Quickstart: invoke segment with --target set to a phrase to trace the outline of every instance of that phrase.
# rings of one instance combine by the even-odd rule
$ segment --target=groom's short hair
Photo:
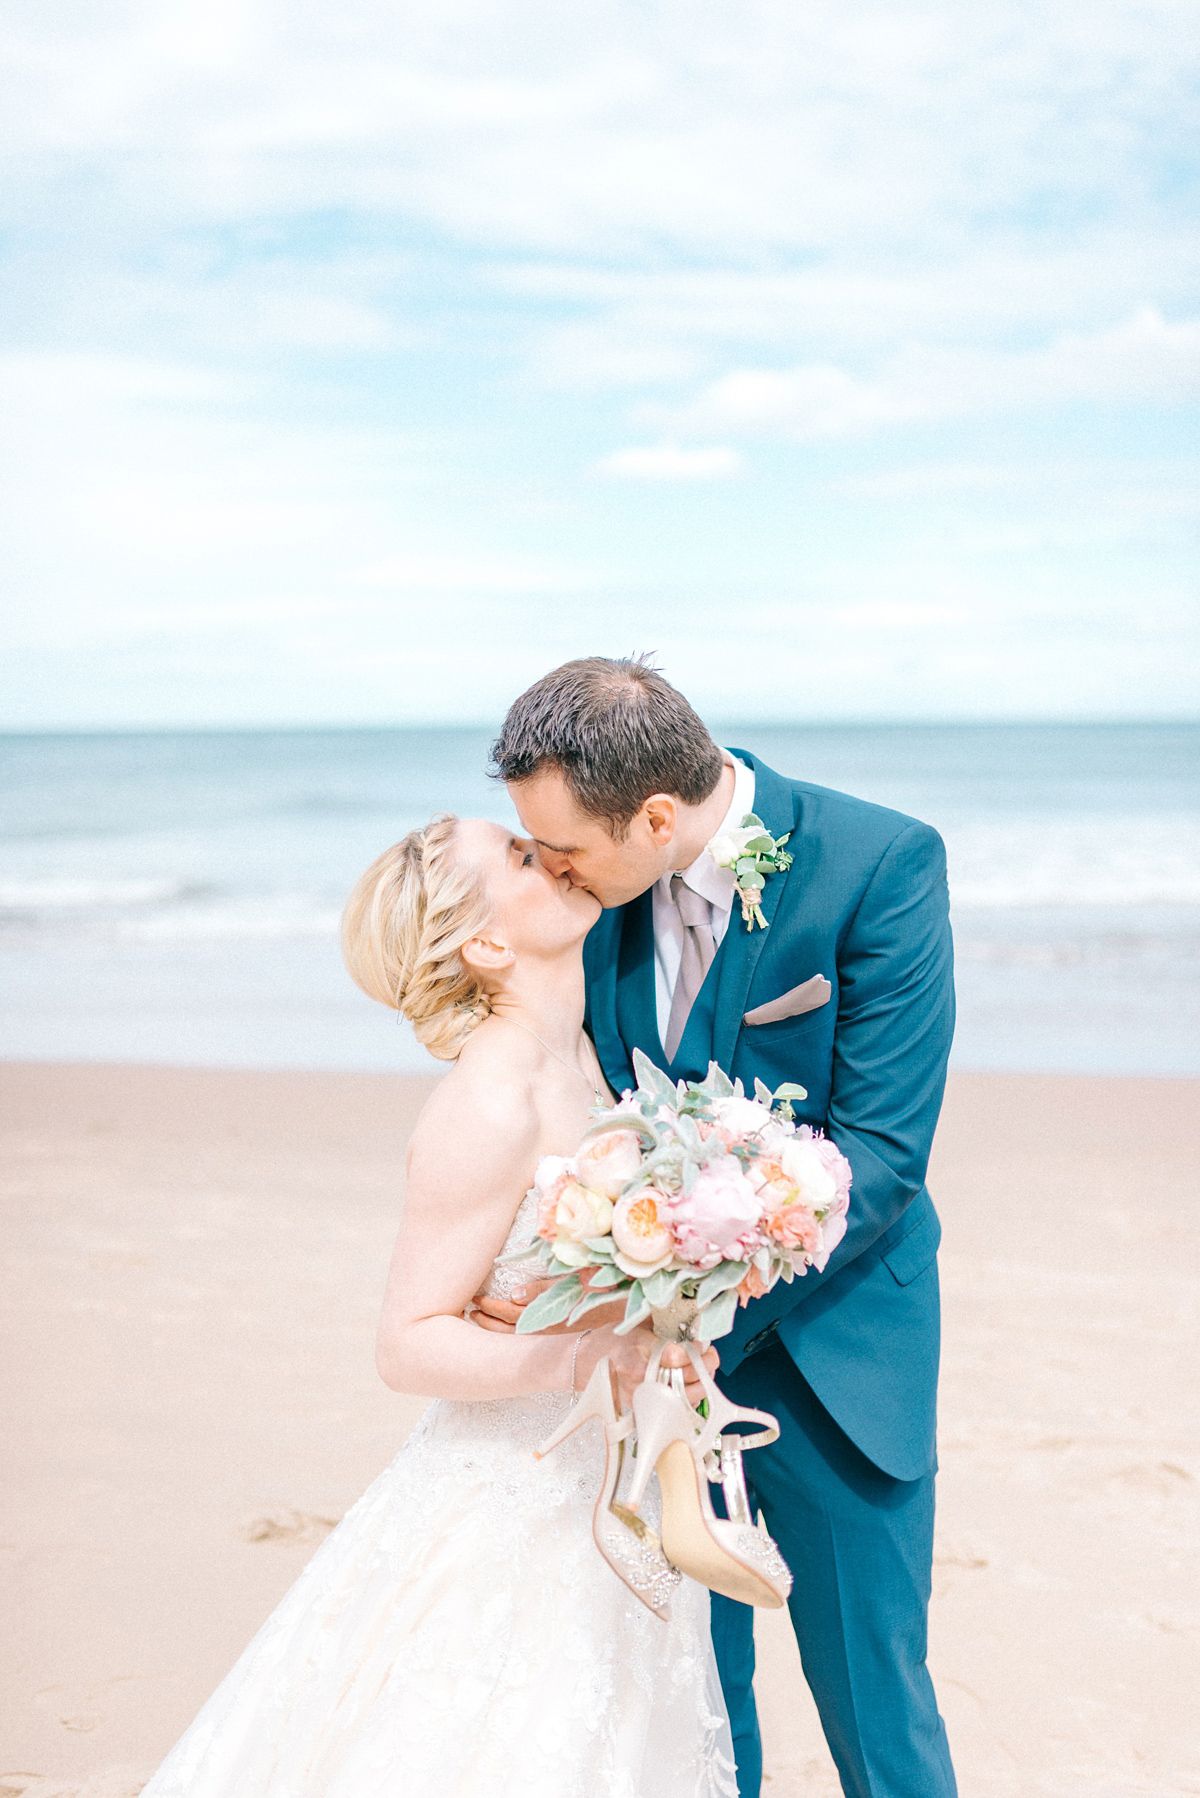
[[[547,768],[558,769],[581,810],[604,821],[615,839],[621,838],[647,798],[655,793],[668,793],[693,806],[704,801],[717,786],[723,767],[722,753],[689,702],[643,657],[616,659],[592,657],[569,662],[541,678],[511,705],[491,751],[496,778],[520,783]]]

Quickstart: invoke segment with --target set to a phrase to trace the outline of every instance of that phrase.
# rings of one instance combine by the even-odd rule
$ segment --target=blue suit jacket
[[[756,773],[755,812],[776,836],[790,831],[791,870],[767,877],[762,907],[770,928],[748,933],[737,905],[673,1062],[668,1063],[656,1027],[651,894],[603,913],[585,943],[589,1027],[608,1081],[618,1093],[634,1084],[630,1053],[636,1045],[674,1078],[702,1078],[711,1058],[750,1089],[756,1075],[773,1089],[786,1079],[808,1088],[796,1118],[824,1129],[852,1163],[849,1228],[822,1275],[813,1270],[739,1311],[733,1333],[718,1344],[726,1371],[777,1334],[825,1407],[874,1464],[900,1479],[916,1479],[933,1467],[939,1319],[936,1255],[941,1228],[923,1181],[941,1103],[954,1018],[952,955],[944,849],[934,829],[900,814],[833,791],[781,777],[752,755],[734,750]],[[747,1027],[742,1015],[820,973],[832,983],[827,1005],[781,1022]]]

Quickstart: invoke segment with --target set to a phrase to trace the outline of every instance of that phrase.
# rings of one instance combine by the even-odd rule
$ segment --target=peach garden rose
[[[651,1186],[643,1186],[619,1199],[614,1208],[612,1231],[616,1265],[635,1278],[643,1278],[668,1265],[674,1256],[674,1240],[669,1222],[671,1200],[662,1191]]]
[[[561,1184],[556,1204],[554,1249],[559,1261],[569,1266],[580,1267],[588,1263],[591,1257],[585,1245],[588,1240],[606,1235],[612,1226],[613,1206],[608,1198],[591,1190],[574,1177],[567,1177]]]
[[[585,1141],[575,1159],[579,1179],[592,1190],[614,1200],[641,1170],[642,1146],[638,1133],[632,1130],[611,1130]]]

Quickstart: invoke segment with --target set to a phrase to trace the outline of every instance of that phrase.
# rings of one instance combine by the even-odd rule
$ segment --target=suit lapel
[[[740,903],[735,899],[728,930],[722,945],[713,1034],[713,1058],[727,1071],[731,1063],[754,972],[770,929],[750,931],[742,920]],[[796,802],[791,786],[771,769],[743,750],[731,748],[730,752],[755,768],[755,813],[776,838],[796,828]],[[790,872],[767,875],[761,903],[768,927],[777,912]]]
[[[652,891],[647,891],[625,906],[618,962],[616,988],[616,1006],[620,1035],[629,1048],[639,1047],[663,1068],[668,1064],[658,1033],[655,985]]]
[[[616,988],[623,913],[622,909],[603,912],[585,943],[584,954],[587,989],[585,1022],[591,1033],[602,1068],[612,1090],[620,1094],[626,1084],[629,1059],[622,1041],[617,1016]]]

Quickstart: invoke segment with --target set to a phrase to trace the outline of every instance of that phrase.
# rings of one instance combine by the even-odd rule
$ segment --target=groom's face
[[[581,810],[558,770],[547,769],[522,782],[508,782],[508,791],[520,817],[525,834],[535,840],[542,862],[556,876],[567,875],[573,885],[588,889],[606,909],[626,903],[652,886],[672,865],[672,845],[675,834],[677,801],[667,795],[655,795],[646,801],[624,837],[615,841],[605,823]]]

